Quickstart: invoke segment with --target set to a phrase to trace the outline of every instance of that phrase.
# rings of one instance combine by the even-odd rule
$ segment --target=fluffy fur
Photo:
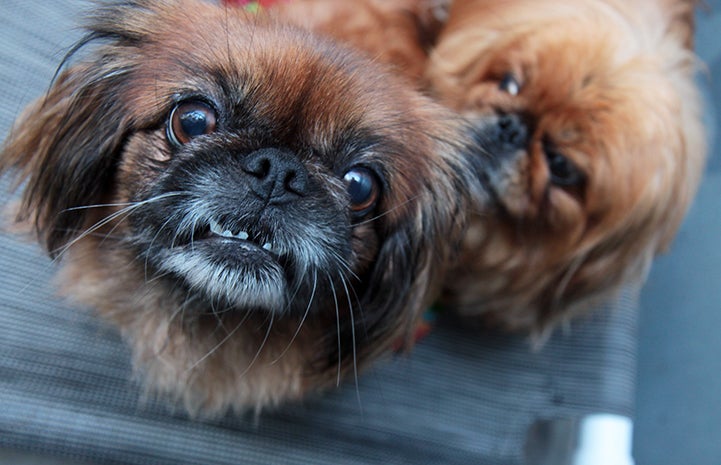
[[[133,0],[101,5],[89,21],[89,34],[76,48],[91,48],[89,53],[58,76],[49,91],[20,117],[0,156],[0,172],[13,172],[25,190],[18,220],[33,222],[39,239],[52,256],[60,257],[59,286],[64,294],[91,307],[118,327],[131,346],[136,366],[152,391],[182,402],[190,412],[213,413],[274,405],[338,383],[410,333],[419,314],[430,301],[461,232],[467,176],[476,176],[456,143],[463,129],[455,119],[375,64],[349,50],[273,18],[191,0]]]
[[[668,247],[698,185],[705,153],[699,101],[693,80],[695,61],[691,51],[693,2],[678,0],[455,0],[449,18],[430,57],[426,77],[433,96],[483,127],[495,118],[489,131],[495,134],[483,144],[491,150],[495,166],[480,180],[492,199],[490,208],[474,208],[459,263],[446,279],[444,302],[467,315],[481,315],[503,327],[539,333],[614,292],[622,283],[643,278],[654,254]]]
[[[417,83],[423,74],[430,49],[441,26],[447,0],[361,0],[349,1],[327,0],[294,0],[278,4],[273,8],[283,17],[298,24],[342,41],[367,54],[374,60],[392,65],[396,72],[410,79],[413,84]]]

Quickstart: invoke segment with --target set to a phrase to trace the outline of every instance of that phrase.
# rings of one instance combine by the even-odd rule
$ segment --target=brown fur
[[[622,283],[643,278],[653,256],[668,247],[698,185],[705,153],[699,101],[693,80],[695,59],[688,47],[692,42],[693,1],[643,0],[628,2],[617,0],[455,0],[425,73],[432,93],[443,103],[473,120],[496,114],[517,114],[528,126],[528,142],[517,153],[507,154],[494,178],[483,181],[496,200],[496,209],[475,209],[460,262],[446,280],[444,302],[468,315],[480,315],[507,328],[540,332],[613,293]],[[585,174],[582,184],[567,188],[551,183],[543,144],[548,141]],[[502,91],[498,83],[511,72],[521,84],[518,96]]]
[[[106,5],[90,20],[89,46],[102,39],[89,56],[63,72],[48,93],[23,113],[0,156],[0,172],[12,171],[26,183],[19,221],[34,221],[39,239],[51,254],[62,257],[59,281],[62,294],[95,308],[100,315],[117,325],[133,350],[134,363],[152,391],[182,402],[190,412],[214,413],[275,405],[336,384],[342,378],[382,354],[401,337],[408,341],[416,319],[432,298],[461,231],[465,178],[470,172],[458,147],[448,141],[459,139],[461,128],[450,115],[371,62],[339,46],[271,18],[190,0],[139,0]],[[175,164],[192,159],[195,150],[224,149],[222,174],[232,170],[233,157],[264,144],[278,144],[301,154],[309,175],[328,192],[327,208],[340,208],[349,202],[335,166],[357,156],[364,163],[382,167],[386,185],[373,217],[348,227],[348,278],[320,288],[304,315],[279,309],[224,311],[174,278],[160,276],[152,267],[153,253],[138,249],[136,238],[147,224],[140,201],[162,183]],[[176,99],[188,89],[210,95],[228,112],[220,123],[231,126],[174,152],[166,139],[166,121]],[[207,194],[229,196],[223,205],[239,201],[223,182]],[[366,132],[376,144],[342,156],[339,147],[359,147]],[[343,225],[347,213],[341,208],[341,218],[328,218]],[[305,222],[312,224],[318,215],[308,214]],[[192,175],[205,174],[191,164]],[[120,214],[129,203],[136,209]]]
[[[417,82],[423,74],[429,50],[441,25],[441,15],[446,0],[361,0],[349,1],[327,0],[293,0],[288,2],[278,4],[274,9],[285,18],[303,26],[339,39],[368,54],[372,59],[393,65],[397,72]]]

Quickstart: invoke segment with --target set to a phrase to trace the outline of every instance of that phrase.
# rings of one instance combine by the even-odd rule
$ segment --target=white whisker
[[[113,203],[99,204],[80,206],[68,208],[61,211],[63,213],[74,211],[89,209],[99,208],[116,207],[122,207],[133,206],[138,202],[122,202],[120,203]]]
[[[314,276],[313,287],[312,291],[307,307],[295,332],[291,339],[285,348],[277,358],[271,362],[271,365],[277,363],[287,352],[297,337],[308,315],[313,302],[316,290],[317,284],[317,270],[314,269]]]
[[[239,323],[217,344],[212,348],[208,352],[189,367],[185,371],[186,373],[194,369],[218,350],[222,346],[238,331],[245,321],[249,315],[249,313],[246,313]]]
[[[332,279],[330,275],[326,273],[331,289],[333,296],[334,303],[335,307],[336,321],[337,336],[338,356],[338,365],[336,386],[340,385],[342,363],[341,350],[341,341],[340,320],[339,307],[335,288]]]
[[[172,218],[169,218],[159,227],[156,233],[151,240],[145,251],[144,270],[144,274],[146,282],[148,281],[148,267],[149,263],[150,253],[148,253],[152,248],[155,241],[159,236],[164,228],[172,221]]]
[[[258,350],[251,361],[243,372],[240,373],[239,378],[241,378],[251,369],[258,359],[268,339],[272,329],[274,321],[274,315],[272,312],[270,315],[270,321],[268,325],[268,328],[266,332],[263,340]]]
[[[358,281],[360,281],[360,279],[357,275],[351,268],[347,261],[342,257],[341,257],[337,251],[331,249],[330,251],[333,258],[335,258],[337,263],[340,267],[346,271],[354,278]]]
[[[353,362],[354,380],[357,400],[360,410],[363,411],[360,393],[358,377],[357,356],[355,324],[353,309],[349,290],[345,279],[342,274],[339,274],[343,286],[345,290],[349,308],[349,313],[351,321],[352,350]]]
[[[387,210],[380,214],[358,223],[356,225],[361,225],[370,223],[379,219],[391,213],[395,210],[402,207],[415,200],[421,196],[421,193],[410,198],[388,210]]]
[[[58,259],[63,255],[75,244],[117,218],[124,215],[127,217],[131,212],[143,206],[166,198],[184,194],[181,192],[170,192],[143,201],[135,202],[124,208],[107,216],[90,227],[71,241],[58,250],[53,252],[57,254],[57,257],[54,261]],[[86,208],[87,207],[75,207],[72,209],[67,209],[69,210]],[[89,206],[87,208],[100,208],[96,205]]]

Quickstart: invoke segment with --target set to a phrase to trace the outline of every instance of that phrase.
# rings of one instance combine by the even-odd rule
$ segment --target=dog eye
[[[167,136],[170,143],[177,147],[187,144],[190,140],[196,137],[214,132],[216,128],[216,114],[214,109],[209,105],[201,101],[193,100],[181,102],[170,112],[169,121],[167,127]]]
[[[380,191],[378,180],[376,176],[371,170],[361,167],[357,167],[347,171],[343,178],[345,182],[350,199],[350,207],[353,214],[358,217],[362,216],[371,211],[376,204],[379,197]]]
[[[512,73],[506,73],[501,80],[499,84],[499,89],[513,96],[515,96],[519,94],[521,87],[518,81]]]
[[[556,151],[552,150],[545,150],[546,157],[552,183],[564,187],[572,187],[579,186],[584,180],[584,175],[569,159]]]

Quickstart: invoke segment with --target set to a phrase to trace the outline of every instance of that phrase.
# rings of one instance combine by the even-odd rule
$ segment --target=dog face
[[[451,8],[450,18],[431,57],[426,76],[432,91],[444,103],[482,125],[496,166],[481,180],[496,208],[475,218],[468,232],[458,269],[447,279],[446,300],[470,315],[485,312],[491,319],[511,328],[541,330],[607,294],[624,282],[643,275],[653,255],[671,240],[698,182],[704,151],[697,96],[692,79],[693,57],[683,45],[689,41],[691,2],[671,2],[661,9],[656,2],[639,1],[631,5],[613,1],[457,0]]]
[[[139,0],[108,5],[94,15],[86,42],[102,41],[89,55],[60,75],[49,92],[22,115],[2,154],[2,171],[13,169],[26,181],[21,219],[31,220],[50,254],[63,256],[59,285],[64,293],[92,307],[120,328],[152,390],[184,402],[189,411],[208,413],[272,405],[333,384],[410,333],[419,312],[427,305],[462,225],[457,218],[467,169],[461,150],[449,141],[460,138],[453,118],[443,118],[443,110],[396,81],[393,76],[350,51],[270,18],[200,2]]]

